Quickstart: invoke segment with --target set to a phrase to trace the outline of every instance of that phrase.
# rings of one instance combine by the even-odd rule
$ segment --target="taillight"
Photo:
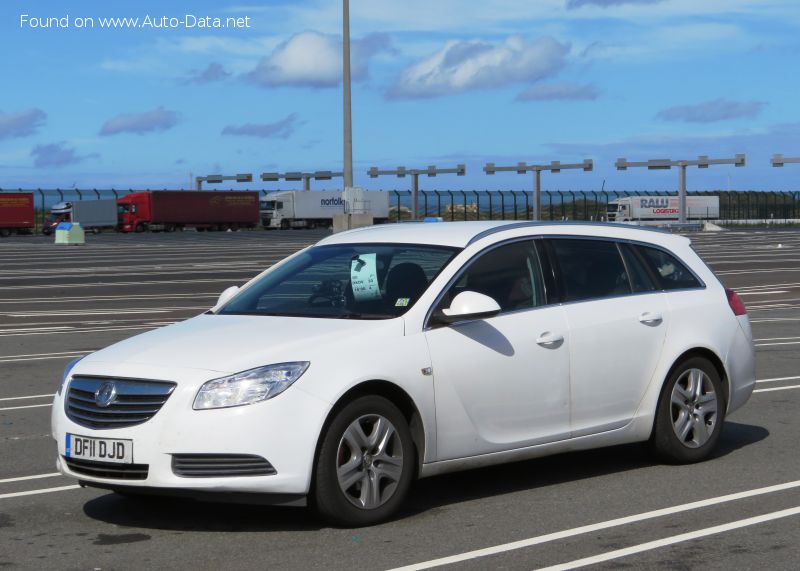
[[[747,311],[745,305],[738,294],[733,290],[725,287],[725,291],[729,305],[733,312],[737,316],[746,315]]]

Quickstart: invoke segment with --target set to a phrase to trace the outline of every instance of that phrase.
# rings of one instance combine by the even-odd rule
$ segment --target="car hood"
[[[323,350],[327,355],[338,350],[351,352],[367,345],[372,345],[405,333],[402,318],[383,320],[364,320],[225,315],[202,315],[183,322],[138,335],[110,346],[84,358],[76,368],[76,372],[108,370],[108,374],[121,375],[126,365],[144,365],[148,368],[195,369],[229,374],[273,363],[296,361],[311,361]]]

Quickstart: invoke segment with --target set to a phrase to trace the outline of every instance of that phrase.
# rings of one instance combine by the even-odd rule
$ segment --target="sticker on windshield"
[[[356,301],[361,301],[380,300],[381,298],[377,274],[376,253],[358,255],[351,261],[351,281],[354,297]]]
[[[395,307],[407,307],[410,301],[410,298],[398,298],[395,304]]]

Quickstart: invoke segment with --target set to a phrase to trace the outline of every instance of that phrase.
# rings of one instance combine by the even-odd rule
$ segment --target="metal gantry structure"
[[[195,177],[195,186],[196,190],[202,190],[203,181],[209,184],[219,184],[225,181],[233,181],[243,183],[248,182],[252,182],[253,178],[253,175],[248,173],[242,173],[240,174],[227,176],[215,174],[213,175],[201,176]]]
[[[771,161],[771,165],[774,167],[782,167],[786,164],[800,163],[800,157],[785,157],[781,154],[773,154]]]
[[[376,167],[372,167],[366,172],[370,178],[376,178],[379,176],[396,176],[399,178],[403,178],[408,175],[412,176],[411,215],[412,220],[417,220],[419,216],[418,200],[419,192],[419,175],[425,175],[429,177],[434,177],[440,174],[455,174],[458,176],[464,176],[466,172],[466,168],[464,164],[459,164],[454,168],[440,168],[433,165],[423,169],[411,169],[401,166],[395,169],[381,170]]]
[[[617,170],[625,170],[632,167],[644,167],[650,170],[669,170],[674,166],[679,167],[679,224],[686,224],[686,168],[689,166],[696,166],[699,168],[707,168],[712,165],[732,164],[736,167],[743,167],[746,163],[746,159],[744,154],[737,154],[734,158],[711,159],[707,156],[703,155],[699,156],[697,160],[687,160],[653,159],[645,161],[629,161],[624,158],[619,158],[615,163]]]
[[[322,171],[304,172],[296,171],[283,173],[273,172],[268,172],[262,173],[260,177],[262,181],[277,181],[281,180],[290,181],[303,181],[303,190],[310,191],[310,182],[312,179],[317,180],[330,180],[335,177],[343,177],[344,172]]]
[[[585,171],[593,171],[593,161],[590,159],[586,159],[581,163],[562,163],[558,161],[553,161],[547,165],[543,164],[539,165],[529,165],[524,162],[520,162],[513,166],[497,166],[493,163],[487,163],[484,167],[484,172],[488,175],[492,175],[498,172],[515,172],[519,174],[525,174],[529,172],[534,172],[533,195],[533,204],[532,219],[537,221],[541,219],[541,171],[549,171],[556,173],[568,169],[582,169]]]
[[[349,0],[343,0],[343,176],[345,189],[353,186],[352,143],[351,89],[351,69],[350,44]]]

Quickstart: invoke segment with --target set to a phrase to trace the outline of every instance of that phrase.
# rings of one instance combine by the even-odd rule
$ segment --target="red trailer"
[[[128,194],[118,199],[119,228],[120,232],[171,231],[193,226],[199,230],[222,230],[255,227],[259,221],[259,193],[252,191],[147,191]]]
[[[35,217],[33,193],[0,193],[0,236],[5,237],[9,236],[12,232],[21,233],[28,233],[32,232],[35,226]]]

